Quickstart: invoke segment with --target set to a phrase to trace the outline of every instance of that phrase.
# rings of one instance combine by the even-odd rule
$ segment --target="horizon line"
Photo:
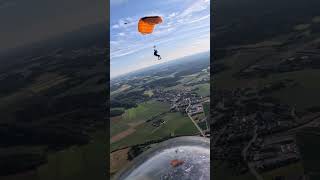
[[[155,66],[167,63],[174,61],[175,61],[188,57],[197,55],[205,53],[210,53],[210,48],[209,50],[201,52],[196,53],[191,55],[184,56],[174,59],[173,59],[169,61],[164,62],[157,64],[152,65],[150,66],[144,67],[140,69],[132,70],[134,71],[126,72],[127,73],[117,75],[112,77],[110,75],[110,80],[115,79],[113,78],[118,78],[122,76],[128,75],[128,74],[140,71],[145,69],[150,68],[154,66]]]

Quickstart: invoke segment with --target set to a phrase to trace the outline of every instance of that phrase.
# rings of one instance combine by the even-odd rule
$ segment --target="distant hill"
[[[210,58],[210,52],[209,51],[201,53],[181,58],[171,61],[149,67],[139,70],[117,77],[111,80],[118,80],[129,77],[138,76],[153,75],[162,71],[162,70],[171,71],[180,71],[184,70],[183,66],[187,66],[188,67],[193,66],[189,63],[192,62],[201,63],[207,65],[211,64],[209,63],[211,62],[207,60]],[[175,67],[178,65],[180,65],[179,70]]]

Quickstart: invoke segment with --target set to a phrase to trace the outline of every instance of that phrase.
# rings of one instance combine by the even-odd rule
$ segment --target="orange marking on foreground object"
[[[176,167],[181,165],[185,162],[184,161],[175,159],[176,160],[173,160],[170,162],[171,166]]]

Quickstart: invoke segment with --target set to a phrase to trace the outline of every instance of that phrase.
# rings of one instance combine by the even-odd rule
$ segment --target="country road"
[[[312,128],[312,123],[314,123],[320,120],[320,113],[317,113],[311,117],[309,117],[309,120],[305,123],[293,128],[289,130],[289,132],[293,132],[306,127],[311,126]]]
[[[188,99],[189,103],[189,104],[185,111],[186,111],[186,112],[188,116],[194,124],[199,131],[203,137],[206,137],[202,130],[198,125],[193,119],[188,112],[189,107],[190,109],[191,103],[190,99]]]
[[[257,124],[254,128],[254,134],[252,138],[247,145],[243,150],[242,153],[243,159],[246,163],[247,162],[248,167],[251,173],[255,176],[257,180],[263,180],[262,176],[256,171],[253,165],[254,164],[249,163],[247,159],[247,152],[249,148],[250,148],[252,144],[256,139],[258,136],[257,129],[258,131],[258,127]]]

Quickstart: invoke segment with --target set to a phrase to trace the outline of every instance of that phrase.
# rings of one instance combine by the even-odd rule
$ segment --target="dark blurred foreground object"
[[[210,180],[210,141],[208,138],[192,136],[186,136],[184,137],[180,137],[168,140],[157,145],[142,154],[136,158],[130,163],[121,171],[114,176],[114,180],[176,180],[181,180],[185,179],[192,180]]]

